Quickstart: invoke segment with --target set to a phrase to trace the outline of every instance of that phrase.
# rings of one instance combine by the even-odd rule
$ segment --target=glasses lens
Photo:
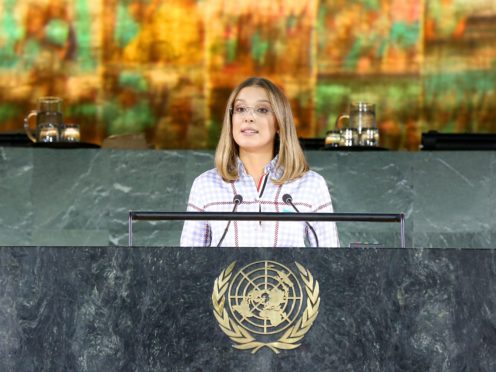
[[[237,106],[232,110],[233,114],[235,114],[242,115],[250,113],[250,114],[254,114],[260,117],[268,116],[272,113],[271,109],[263,106],[250,107],[248,106]]]

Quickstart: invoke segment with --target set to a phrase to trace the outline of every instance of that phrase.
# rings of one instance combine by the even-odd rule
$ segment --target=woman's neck
[[[273,157],[271,153],[261,154],[258,153],[240,152],[240,158],[245,168],[247,173],[254,179],[255,183],[257,183],[263,175],[265,166],[271,161]]]

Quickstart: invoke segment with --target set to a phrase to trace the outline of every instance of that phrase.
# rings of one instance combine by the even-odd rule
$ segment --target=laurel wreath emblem
[[[235,343],[233,347],[237,349],[246,350],[250,350],[255,353],[263,347],[267,347],[277,354],[282,350],[290,350],[298,347],[302,344],[300,342],[312,326],[318,314],[320,304],[319,289],[319,285],[310,272],[297,262],[294,263],[298,269],[305,286],[307,297],[307,305],[302,315],[293,326],[289,327],[276,341],[270,342],[264,342],[258,341],[246,330],[230,318],[225,307],[225,296],[236,262],[235,260],[225,269],[220,274],[216,279],[214,283],[214,288],[212,293],[213,313],[222,331]]]

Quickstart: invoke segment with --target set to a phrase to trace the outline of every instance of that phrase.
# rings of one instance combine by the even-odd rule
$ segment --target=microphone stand
[[[283,201],[287,204],[291,205],[294,210],[298,213],[300,213],[300,212],[293,203],[292,201],[292,197],[288,194],[284,194],[283,197]],[[317,235],[314,229],[310,224],[309,222],[305,221],[304,220],[305,223],[309,228],[312,232],[316,242],[316,246],[319,247],[319,243]]]
[[[232,213],[234,213],[239,205],[242,201],[243,199],[241,195],[238,194],[234,196],[233,200],[234,204],[235,204],[233,208]],[[227,224],[223,234],[217,246],[219,248],[226,235],[230,225],[231,221],[230,219]]]

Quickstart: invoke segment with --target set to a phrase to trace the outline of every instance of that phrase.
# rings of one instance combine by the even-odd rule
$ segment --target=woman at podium
[[[325,179],[317,173],[310,170],[299,142],[289,101],[280,88],[265,78],[253,77],[244,81],[235,88],[228,99],[221,133],[215,155],[215,168],[205,172],[194,180],[190,193],[187,210],[199,212],[269,212],[286,213],[333,212],[331,198]],[[181,246],[284,247],[302,247],[306,246],[339,247],[339,240],[335,222],[251,221],[185,221],[181,237]]]

